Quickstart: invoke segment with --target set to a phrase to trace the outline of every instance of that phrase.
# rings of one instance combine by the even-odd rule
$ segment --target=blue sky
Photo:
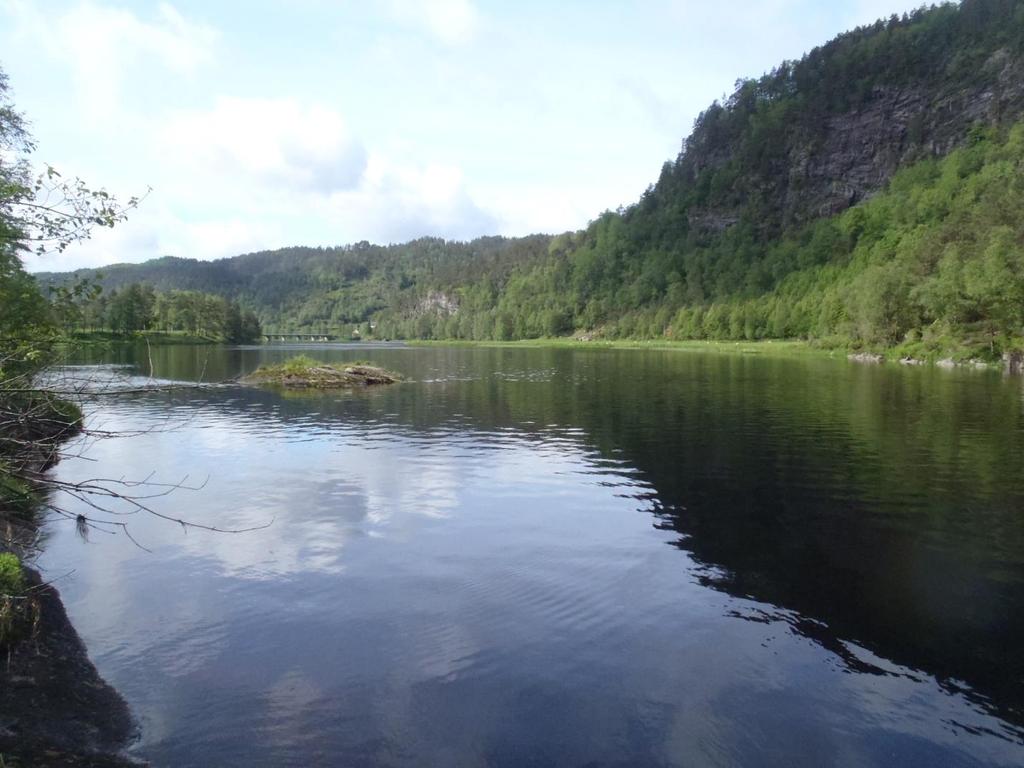
[[[462,239],[484,234],[516,235],[581,228],[603,210],[632,202],[656,178],[662,163],[676,155],[697,114],[741,77],[757,75],[851,27],[921,4],[904,0],[728,0],[568,1],[408,0],[283,0],[140,2],[109,0],[0,0],[0,66],[8,73],[17,107],[28,116],[38,145],[36,159],[125,196],[154,189],[127,223],[67,252],[29,261],[30,269],[61,269],[174,255],[207,259],[291,244],[332,245],[358,241],[399,242],[423,235]]]

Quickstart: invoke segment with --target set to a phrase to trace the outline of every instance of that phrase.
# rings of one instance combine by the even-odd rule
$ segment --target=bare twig
[[[216,533],[244,533],[264,529],[273,524],[274,519],[258,525],[236,527],[212,525],[165,512],[153,506],[152,502],[180,491],[198,492],[206,486],[208,479],[190,484],[188,476],[169,482],[158,480],[154,471],[142,479],[95,476],[77,480],[64,480],[47,471],[59,460],[72,457],[92,460],[84,453],[98,440],[138,436],[181,426],[178,422],[167,426],[155,425],[131,431],[104,428],[103,424],[79,424],[79,437],[67,444],[62,439],[70,427],[65,418],[55,415],[55,401],[58,396],[72,398],[80,404],[98,396],[149,394],[214,387],[219,385],[196,383],[169,383],[143,387],[120,388],[123,377],[104,380],[94,376],[78,377],[74,369],[59,369],[48,376],[53,389],[37,389],[27,379],[17,386],[0,388],[0,455],[24,457],[19,461],[0,463],[0,472],[16,477],[37,490],[41,508],[57,516],[74,522],[83,537],[92,531],[110,534],[121,532],[136,546],[149,551],[134,535],[125,517],[143,514],[181,526],[184,531],[195,529]],[[150,380],[154,382],[152,356],[149,349]],[[41,431],[54,436],[41,440],[36,433]]]

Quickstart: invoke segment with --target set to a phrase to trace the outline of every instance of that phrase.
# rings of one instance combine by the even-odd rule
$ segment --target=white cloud
[[[168,119],[158,139],[182,160],[226,173],[236,173],[275,184],[283,184],[293,189],[326,193],[352,188],[358,184],[366,164],[366,153],[361,143],[351,136],[341,115],[326,106],[315,104],[306,106],[290,99],[248,99],[221,97],[211,111],[181,113]]]
[[[75,82],[80,111],[92,120],[115,120],[120,107],[121,93],[124,79],[140,62],[148,59],[179,75],[193,75],[201,65],[211,59],[218,32],[208,25],[188,20],[170,3],[160,3],[152,20],[143,20],[129,10],[101,5],[85,0],[55,19],[47,17],[38,5],[24,0],[7,0],[3,7],[13,19],[17,36],[33,41],[50,56],[67,62]]]
[[[420,27],[445,44],[454,45],[468,42],[475,36],[480,24],[480,15],[471,0],[388,0],[389,11],[394,19],[410,26]]]
[[[454,166],[432,163],[423,165],[396,162],[380,154],[371,154],[362,183],[358,189],[332,195],[321,210],[342,232],[363,232],[365,237],[381,242],[400,242],[426,235],[463,239],[496,232],[497,219],[477,204],[469,192],[460,169]]]
[[[222,208],[225,200],[248,220],[292,222],[314,219],[302,242],[332,244],[368,239],[378,242],[398,242],[425,235],[464,238],[495,232],[498,221],[473,200],[460,167],[421,159],[412,146],[398,157],[376,150],[370,151],[346,129],[346,121],[338,112],[320,104],[303,104],[293,100],[259,100],[221,97],[210,111],[181,113],[169,117],[158,139],[158,154],[171,157],[177,187],[169,192],[174,198],[185,193],[180,173],[183,166],[206,182],[194,194],[209,199],[208,210]],[[220,251],[216,255],[231,255],[239,251]]]
[[[280,229],[272,222],[262,222],[257,219],[232,217],[230,218],[183,222],[178,230],[164,231],[164,238],[160,253],[203,259],[209,259],[235,255],[283,245]]]
[[[500,212],[500,221],[494,233],[509,236],[515,236],[533,233],[557,233],[583,226],[606,209],[614,208],[630,198],[628,193],[610,184],[601,186],[581,186],[561,185],[555,188],[541,190],[521,187],[510,187],[492,191],[482,200],[487,209]]]
[[[137,262],[168,255],[208,260],[285,245],[280,224],[261,216],[227,215],[223,217],[184,218],[166,205],[161,196],[154,192],[122,223],[112,229],[96,229],[91,239],[72,246],[62,253],[49,253],[42,256],[26,255],[25,264],[30,271],[65,271],[114,263]]]
[[[97,230],[91,240],[71,247],[64,253],[25,259],[31,271],[58,271],[115,262],[137,262],[165,255],[210,259],[290,245],[333,245],[368,239],[378,243],[401,242],[427,235],[461,240],[502,230],[499,220],[476,202],[459,167],[433,162],[417,162],[413,148],[398,158],[378,152],[366,153],[361,142],[346,131],[343,117],[322,105],[303,105],[291,100],[256,100],[221,98],[209,112],[188,111],[169,116],[153,140],[149,155],[157,160],[146,167],[154,189],[127,221],[110,230]]]

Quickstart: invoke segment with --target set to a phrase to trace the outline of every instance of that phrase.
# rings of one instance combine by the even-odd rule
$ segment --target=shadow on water
[[[636,477],[621,490],[650,512],[668,544],[689,554],[694,580],[725,595],[756,603],[726,610],[734,620],[777,624],[825,649],[851,674],[887,677],[933,677],[950,695],[963,695],[1006,724],[991,735],[1024,744],[1024,457],[1024,391],[1020,382],[989,373],[851,366],[836,360],[614,350],[319,348],[327,359],[367,358],[405,373],[413,382],[362,394],[311,393],[290,397],[259,390],[218,389],[166,396],[169,408],[213,408],[236,423],[278,421],[322,430],[341,422],[370,442],[379,429],[441,444],[464,435],[514,433],[541,446],[564,440],[590,453],[590,465]],[[153,350],[156,374],[172,379],[218,381],[249,371],[262,361],[284,359],[295,347],[216,350],[178,347]],[[103,354],[103,361],[141,364],[138,350]],[[947,724],[969,732],[973,725]]]

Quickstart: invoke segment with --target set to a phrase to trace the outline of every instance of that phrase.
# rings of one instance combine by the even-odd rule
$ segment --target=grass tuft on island
[[[277,365],[262,366],[241,381],[245,384],[278,386],[293,389],[347,389],[396,383],[403,379],[399,374],[373,365],[362,360],[335,365],[316,360],[302,354]]]

